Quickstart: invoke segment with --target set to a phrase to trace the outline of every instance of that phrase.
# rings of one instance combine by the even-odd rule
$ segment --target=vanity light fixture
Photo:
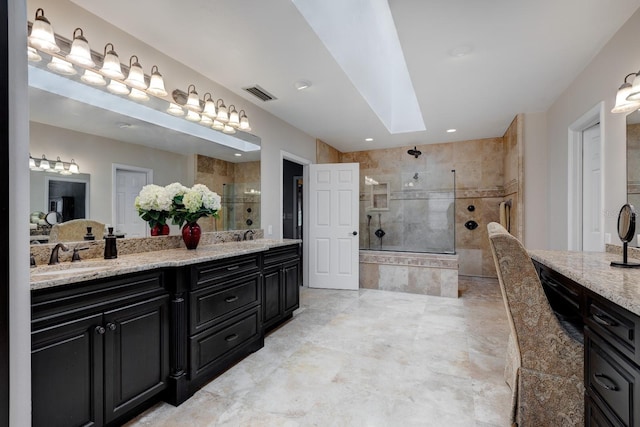
[[[224,134],[235,134],[236,132],[235,128],[227,124],[225,124],[222,130]]]
[[[44,171],[48,172],[59,173],[63,175],[78,174],[79,170],[78,166],[73,159],[69,162],[63,162],[58,155],[53,167],[51,167],[51,162],[47,159],[44,153],[40,159],[32,157],[33,156],[29,155],[29,169],[33,171]]]
[[[227,108],[224,103],[225,102],[221,99],[216,100],[217,114],[216,119],[220,122],[224,124],[225,124],[229,121],[229,117]]]
[[[638,71],[635,75],[634,79],[633,84],[630,90],[630,94],[626,97],[627,101],[635,102],[639,102],[640,104],[640,71]]]
[[[209,126],[209,127],[213,125],[213,120],[209,117],[203,114],[202,113],[201,118],[199,123],[205,126]]]
[[[145,81],[144,72],[142,68],[136,55],[131,55],[129,63],[129,73],[127,78],[124,82],[128,85],[134,88],[141,90],[147,90],[147,85]]]
[[[445,132],[450,133],[454,133],[458,130],[451,128],[453,129],[449,129]]]
[[[114,94],[121,95],[128,95],[130,92],[129,88],[124,84],[117,81],[113,79],[112,78],[107,88],[108,91]]]
[[[37,168],[36,163],[34,158],[29,154],[29,169],[32,170],[36,169]]]
[[[33,62],[38,62],[42,60],[42,58],[38,53],[36,49],[30,46],[28,46],[28,51],[27,53],[28,57],[28,61]]]
[[[70,52],[66,57],[66,59],[72,62],[83,66],[92,68],[96,66],[95,62],[92,60],[90,48],[87,39],[84,37],[82,28],[75,28],[73,35],[73,40]]]
[[[215,130],[223,130],[225,125],[221,122],[216,119],[214,119],[211,127]]]
[[[156,65],[154,65],[151,70],[151,74],[149,88],[148,86],[147,92],[148,92],[155,96],[162,97],[167,96],[167,92],[164,85],[164,81],[162,75],[160,74]]]
[[[232,127],[235,128],[239,128],[240,124],[239,119],[239,115],[234,105],[230,105],[229,108],[229,120],[227,124]]]
[[[149,97],[145,92],[135,88],[131,88],[131,91],[128,97],[137,101],[148,101]]]
[[[616,102],[614,108],[610,111],[613,113],[628,113],[640,108],[640,101],[629,100],[629,97],[632,93],[632,85],[626,80],[632,76],[636,76],[636,73],[631,73],[625,76],[623,84],[620,87],[616,95]],[[636,77],[634,84],[640,80],[640,78]]]
[[[199,122],[201,119],[200,115],[194,111],[190,110],[188,112],[187,110],[186,120],[194,122]]]
[[[240,120],[239,129],[243,131],[251,131],[251,129],[248,118],[244,110],[241,110],[239,114]]]
[[[69,166],[69,172],[71,172],[73,174],[79,174],[79,167],[75,161],[76,160],[72,159]]]
[[[59,156],[58,156],[55,164],[54,169],[57,173],[58,172],[64,171],[64,166]]]
[[[168,109],[165,111],[170,114],[174,116],[179,117],[184,116],[184,114],[185,114],[183,109],[180,105],[170,102],[169,105]]]
[[[85,70],[84,74],[81,76],[81,80],[86,83],[91,85],[98,86],[104,86],[107,84],[103,76],[93,71],[89,70]]]
[[[242,155],[241,153],[234,153],[234,156],[239,157],[243,156]]]
[[[373,140],[373,138],[369,137],[364,139],[366,140],[364,141],[368,142],[372,142]]]
[[[52,57],[52,61],[47,64],[47,68],[59,74],[65,75],[69,76],[77,74],[77,71],[70,62],[64,60],[57,57]]]
[[[38,8],[36,11],[35,18],[30,35],[28,38],[29,43],[36,48],[47,53],[58,53],[60,49],[55,40],[54,32],[51,24],[45,16],[42,8]]]
[[[187,100],[184,107],[191,111],[198,113],[202,111],[198,94],[196,91],[195,85],[191,84],[187,90],[188,95]]]
[[[211,119],[215,119],[217,115],[216,111],[216,107],[215,103],[212,99],[212,97],[211,93],[207,92],[205,94],[203,98],[204,102],[204,108],[202,112],[202,115],[207,117]]]
[[[121,66],[118,55],[115,51],[112,43],[106,43],[104,50],[103,65],[100,71],[102,74],[110,78],[115,79],[124,80],[124,75],[122,72]]]
[[[40,161],[39,168],[42,170],[46,171],[50,169],[50,164],[48,160],[46,158],[44,154],[43,153],[42,158]]]

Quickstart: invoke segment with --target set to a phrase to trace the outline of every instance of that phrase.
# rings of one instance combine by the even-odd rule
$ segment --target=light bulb
[[[54,32],[52,26],[48,20],[44,15],[44,12],[42,8],[38,8],[36,12],[35,19],[28,40],[31,45],[36,48],[47,53],[58,53],[60,49],[55,40]]]

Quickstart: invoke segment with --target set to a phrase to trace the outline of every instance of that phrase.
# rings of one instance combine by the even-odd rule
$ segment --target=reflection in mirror
[[[623,243],[623,262],[618,262],[612,261],[610,265],[616,267],[633,268],[640,267],[640,263],[628,262],[628,244],[633,238],[635,233],[636,215],[634,207],[629,204],[624,204],[619,212],[618,221],[618,234],[620,239]]]
[[[626,116],[627,151],[627,203],[636,206],[640,206],[640,111],[637,110]],[[640,242],[637,241],[637,237],[633,237],[632,246],[640,246]]]
[[[29,65],[30,152],[74,158],[86,173],[87,182],[91,176],[91,186],[87,186],[84,217],[114,226],[119,231],[115,213],[129,208],[137,216],[132,203],[138,191],[131,191],[126,195],[116,194],[113,172],[114,164],[153,170],[152,182],[139,183],[139,188],[148,183],[163,185],[178,182],[188,186],[202,182],[223,197],[223,208],[217,221],[202,218],[203,231],[260,228],[260,138],[240,131],[234,136],[222,134],[206,127],[181,120],[196,128],[194,133],[186,134],[175,127],[169,128],[118,112],[99,103],[86,103],[78,97],[66,97],[55,84],[55,91],[45,84],[33,87],[31,80],[34,68]],[[43,173],[36,177],[32,171],[31,190],[31,211],[38,213],[35,225],[37,234],[42,232],[40,213],[46,214],[51,208]],[[236,138],[237,146],[222,145],[199,136],[200,131],[221,138]],[[58,194],[55,198],[55,209],[69,211],[68,196]],[[134,102],[102,91],[99,98],[102,102],[108,97],[114,97],[110,102]],[[47,70],[37,69],[41,78],[47,77]],[[170,233],[179,234],[178,226],[173,226]],[[254,147],[248,151],[238,149],[244,145]],[[167,123],[175,118],[165,113]],[[78,218],[83,214],[66,215]]]

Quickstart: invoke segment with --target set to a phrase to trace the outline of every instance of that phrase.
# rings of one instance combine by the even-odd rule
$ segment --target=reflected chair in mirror
[[[105,224],[97,221],[85,219],[76,219],[60,223],[52,226],[49,239],[49,243],[65,242],[72,241],[82,241],[87,233],[87,227],[92,227],[92,233],[95,237],[95,240],[102,240],[104,233]]]
[[[488,224],[489,239],[511,330],[507,355],[505,378],[512,391],[512,403],[511,422],[521,427],[534,426],[584,426],[584,357],[583,345],[569,336],[560,324],[549,304],[531,259],[522,244],[499,224],[493,222]]]

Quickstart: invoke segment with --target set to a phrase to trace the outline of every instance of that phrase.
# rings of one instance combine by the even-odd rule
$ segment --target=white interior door
[[[121,233],[125,233],[127,237],[145,237],[147,234],[147,223],[140,218],[135,207],[135,199],[144,185],[148,184],[148,172],[130,170],[116,169],[115,174],[115,230]]]
[[[602,184],[601,186],[602,172],[600,126],[601,125],[597,124],[583,131],[583,184],[582,189],[583,193],[582,224],[583,227],[582,246],[583,251],[605,251],[604,242],[602,212]]]
[[[342,164],[310,164],[309,202],[310,206],[309,221],[309,287],[358,290],[359,286],[359,237],[357,236],[359,223],[359,163],[346,163]]]

